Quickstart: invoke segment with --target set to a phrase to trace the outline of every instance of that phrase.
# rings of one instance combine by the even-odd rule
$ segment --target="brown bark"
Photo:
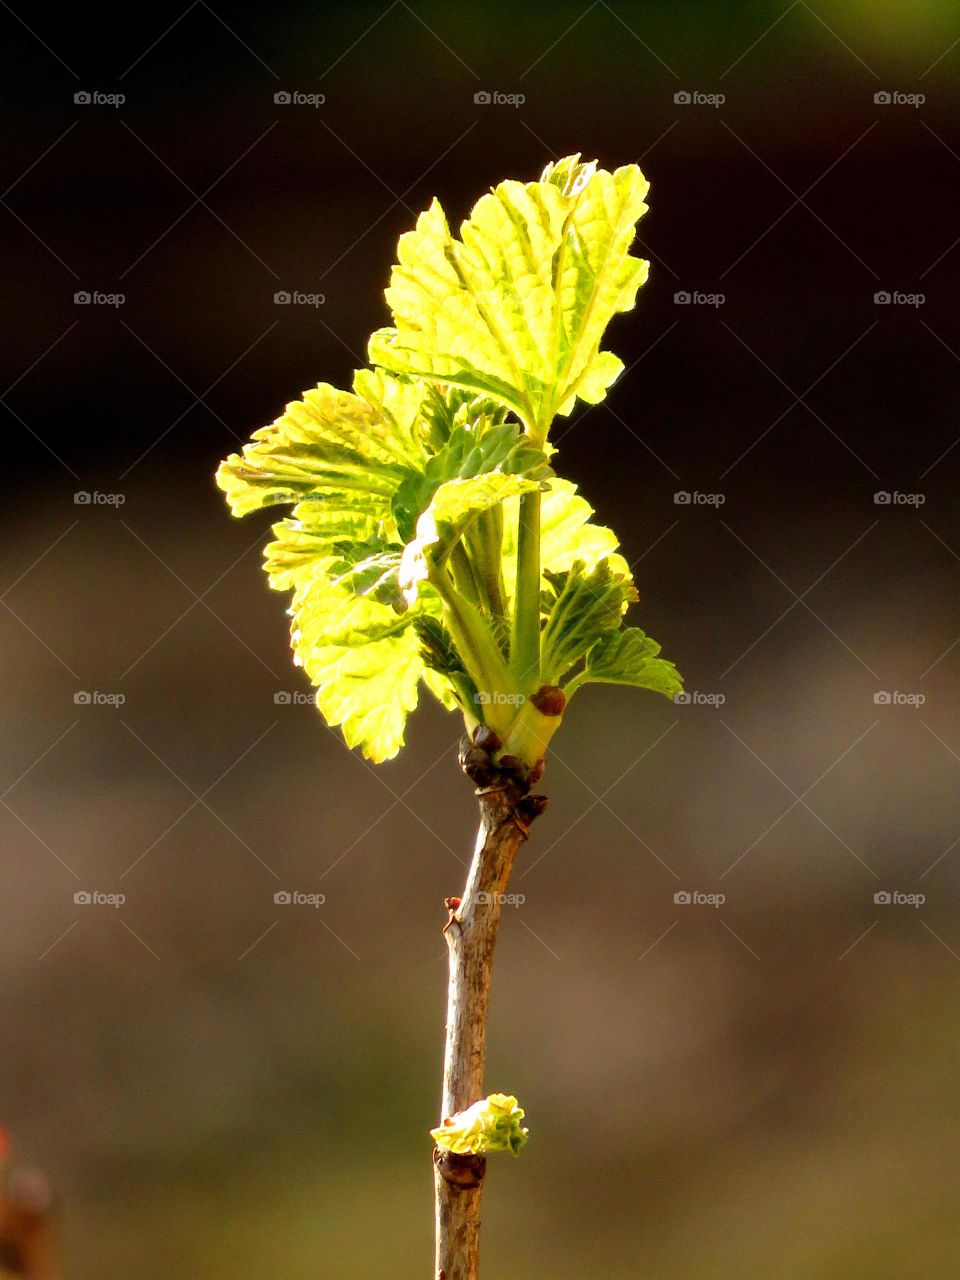
[[[441,1118],[451,1116],[482,1098],[491,967],[503,896],[526,827],[515,814],[522,792],[509,782],[480,791],[480,821],[475,850],[462,900],[449,899],[450,918],[444,930],[449,952],[449,982]],[[478,1280],[480,1209],[485,1161],[483,1157],[451,1155],[435,1152],[436,1220],[436,1280]]]

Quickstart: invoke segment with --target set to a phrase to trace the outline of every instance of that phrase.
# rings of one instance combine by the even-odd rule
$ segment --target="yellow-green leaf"
[[[368,513],[389,512],[389,501],[401,482],[423,465],[425,457],[418,430],[423,388],[381,371],[359,371],[354,380],[355,393],[341,391],[323,382],[286,407],[285,413],[271,425],[257,430],[241,454],[233,454],[222,463],[216,476],[234,515],[241,516],[265,506],[292,503],[307,497],[322,497],[332,507],[361,508]]]
[[[397,615],[390,607],[354,594],[333,582],[320,564],[300,580],[292,602],[292,640],[297,664],[302,666],[316,688],[316,703],[329,726],[340,726],[348,746],[360,748],[365,756],[376,764],[396,756],[403,744],[405,719],[418,703],[417,684],[424,670],[419,641],[406,615]]]
[[[530,433],[542,443],[555,413],[569,413],[577,397],[596,404],[623,366],[616,357],[599,349],[606,326],[616,313],[631,308],[649,265],[629,254],[637,221],[646,210],[648,184],[637,166],[628,164],[612,173],[570,157],[547,168],[539,182],[504,181],[477,203],[455,239],[437,200],[419,219],[415,230],[401,237],[387,297],[396,327],[376,332],[370,342],[371,361],[396,372],[425,377],[492,397],[516,412]]]

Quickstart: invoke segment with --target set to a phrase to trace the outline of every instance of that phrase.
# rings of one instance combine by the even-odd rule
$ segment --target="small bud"
[[[529,698],[536,709],[543,715],[549,717],[561,717],[565,709],[566,697],[562,690],[557,686],[543,685]]]
[[[492,755],[500,749],[502,745],[499,735],[489,726],[485,724],[480,724],[475,729],[473,735],[473,744],[478,748]]]
[[[517,816],[528,826],[532,821],[543,813],[548,804],[548,796],[540,794],[524,796],[517,804],[516,808]]]
[[[471,747],[459,757],[461,765],[465,773],[480,787],[485,787],[491,785],[495,777],[495,770],[488,753],[476,747]]]
[[[525,1114],[513,1095],[492,1094],[452,1117],[444,1117],[442,1125],[430,1131],[440,1153],[453,1153],[459,1155],[486,1155],[489,1151],[504,1150],[517,1155],[527,1139],[528,1130],[521,1125]]]

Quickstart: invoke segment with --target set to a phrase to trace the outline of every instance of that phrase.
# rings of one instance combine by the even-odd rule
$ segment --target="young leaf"
[[[637,599],[637,592],[630,579],[611,572],[609,561],[604,558],[589,574],[578,560],[567,573],[547,575],[549,583],[547,618],[542,634],[541,678],[548,685],[558,685],[562,678],[607,632],[619,630],[626,607]]]
[[[239,516],[266,506],[295,502],[302,498],[323,496],[329,507],[344,511],[387,512],[390,498],[406,477],[424,465],[426,455],[417,433],[423,389],[382,372],[361,371],[355,375],[355,395],[322,383],[288,406],[284,414],[271,425],[256,431],[241,453],[229,456],[217,471],[217,482],[224,491],[233,514]]]
[[[461,1154],[486,1154],[492,1151],[501,1150],[517,1155],[527,1140],[529,1130],[521,1125],[526,1113],[513,1095],[492,1094],[453,1116],[445,1118],[442,1125],[430,1131],[439,1150]]]
[[[584,669],[564,687],[568,698],[584,683],[607,683],[627,685],[659,692],[671,698],[683,691],[682,679],[672,662],[658,658],[661,646],[637,628],[626,628],[605,637],[589,652]]]
[[[438,487],[429,505],[417,521],[415,538],[404,548],[400,569],[400,585],[409,604],[416,599],[418,584],[428,579],[430,563],[438,562],[461,537],[469,525],[477,520],[482,513],[511,497],[538,489],[538,482],[522,476],[491,472],[468,478],[448,481]]]
[[[388,606],[351,593],[316,567],[295,591],[291,611],[293,619],[292,640],[296,659],[316,687],[316,702],[329,726],[341,726],[347,745],[360,748],[367,758],[378,764],[395,756],[403,744],[405,719],[418,703],[418,682],[424,670],[419,641],[408,615],[399,615]]]
[[[629,165],[610,173],[570,157],[546,168],[539,183],[503,182],[478,201],[456,240],[438,201],[419,217],[416,230],[401,237],[387,297],[396,326],[373,334],[368,351],[373,364],[489,396],[515,412],[533,437],[542,444],[555,413],[569,414],[577,397],[597,404],[622,368],[622,361],[598,349],[607,325],[615,313],[630,309],[647,274],[649,264],[628,254],[638,220],[646,210],[648,184],[637,166]]]
[[[517,423],[507,423],[492,425],[483,416],[470,422],[454,425],[439,450],[426,460],[423,468],[404,481],[393,498],[392,509],[402,540],[407,541],[413,536],[417,518],[430,504],[434,494],[441,484],[452,479],[465,479],[497,471],[507,474],[524,474],[539,479],[552,475],[545,454],[521,434]]]

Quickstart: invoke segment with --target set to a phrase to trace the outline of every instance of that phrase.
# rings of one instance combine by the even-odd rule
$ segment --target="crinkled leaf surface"
[[[629,165],[610,173],[571,156],[546,170],[538,183],[504,182],[480,199],[455,238],[438,201],[420,216],[415,230],[402,236],[387,295],[395,327],[378,331],[370,340],[370,358],[376,365],[487,395],[512,409],[535,437],[543,440],[554,414],[570,412],[577,397],[596,404],[622,368],[621,360],[599,348],[611,317],[634,306],[637,289],[647,277],[648,263],[629,254],[637,220],[646,210],[648,184],[637,166]]]
[[[325,519],[333,512],[374,515],[381,509],[387,514],[391,497],[402,482],[425,464],[426,455],[418,433],[423,388],[381,371],[359,371],[354,379],[355,393],[341,391],[324,383],[305,393],[302,400],[288,404],[283,415],[271,425],[257,430],[242,452],[228,457],[217,472],[217,482],[225,493],[233,514],[240,516],[266,506],[291,503],[320,494],[326,503]]]
[[[545,683],[554,685],[608,633],[619,629],[626,607],[637,600],[637,592],[629,578],[613,572],[605,558],[589,573],[579,560],[565,573],[547,575],[551,590],[547,594],[546,622],[542,632],[541,678]]]
[[[569,697],[583,683],[607,683],[627,685],[650,690],[672,697],[683,690],[682,679],[673,663],[658,657],[661,647],[640,629],[631,627],[612,632],[601,640],[589,653],[584,670],[572,679],[565,689]]]
[[[420,643],[407,614],[399,615],[389,606],[353,593],[332,580],[320,565],[298,584],[290,611],[293,618],[292,639],[297,663],[302,666],[316,688],[316,703],[329,725],[341,727],[348,746],[360,748],[375,764],[394,757],[402,746],[405,719],[418,703],[418,683],[423,671]]]
[[[446,1117],[440,1127],[430,1130],[439,1150],[463,1154],[486,1154],[492,1151],[501,1150],[517,1155],[527,1140],[529,1130],[521,1125],[526,1113],[518,1104],[517,1098],[511,1095],[492,1094],[452,1117]]]

